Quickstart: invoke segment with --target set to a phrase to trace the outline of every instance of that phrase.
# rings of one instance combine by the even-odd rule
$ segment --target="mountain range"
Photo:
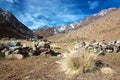
[[[91,23],[90,23],[87,25],[72,31],[68,33],[55,35],[49,38],[49,39],[55,41],[53,40],[58,41],[65,41],[70,40],[68,41],[75,40],[84,40],[91,41],[95,39],[95,40],[100,41],[104,40],[108,41],[113,40],[120,40],[120,35],[119,37],[120,33],[120,8],[115,9],[111,9],[111,8],[109,9],[100,11],[100,12],[105,13],[107,12],[101,12],[104,11],[110,11],[110,12],[106,14],[102,17],[96,20]],[[94,18],[90,19],[88,19],[92,16],[88,17],[82,21],[82,22],[86,20],[87,22],[87,20],[91,20]],[[100,15],[100,13],[99,13],[92,15],[93,17],[97,15]]]
[[[64,33],[66,34],[66,33],[68,34],[64,36],[65,39],[65,37],[69,38],[70,37],[71,39],[77,37],[86,38],[90,38],[91,35],[95,34],[92,38],[96,38],[96,34],[102,34],[98,36],[102,38],[102,40],[105,36],[101,35],[104,33],[108,33],[109,31],[113,31],[115,35],[115,32],[116,34],[120,32],[120,31],[117,31],[118,30],[119,30],[120,17],[119,14],[120,9],[118,8],[110,8],[108,9],[104,9],[95,14],[92,15],[87,17],[84,19],[77,22],[72,23],[64,26],[48,27],[38,28],[40,29],[35,30],[31,30],[17,19],[13,14],[9,12],[2,9],[0,9],[0,38],[7,38],[5,37],[10,38],[38,38],[38,36],[41,37],[41,36],[45,37],[49,37],[54,35],[58,35],[58,36]],[[58,38],[59,40],[64,38]],[[113,14],[114,13],[116,12],[116,14]],[[114,31],[115,29],[117,32]],[[105,18],[108,17],[108,19]],[[93,33],[93,34],[90,33],[94,32]],[[109,38],[110,40],[110,35]],[[111,15],[112,13],[113,15]],[[110,34],[106,34],[108,35]],[[92,27],[89,27],[90,26]],[[113,38],[114,40],[114,37]]]
[[[112,12],[117,10],[119,8],[111,8],[107,9],[104,9],[95,14],[89,16],[84,19],[77,22],[74,22],[74,23],[63,26],[49,27],[41,28],[33,31],[37,34],[40,35],[44,36],[43,35],[44,34],[45,36],[49,36],[52,35],[51,36],[56,34],[67,33],[82,27],[92,23],[93,22],[103,17]],[[49,32],[48,31],[52,34],[49,34],[49,35],[43,33]]]

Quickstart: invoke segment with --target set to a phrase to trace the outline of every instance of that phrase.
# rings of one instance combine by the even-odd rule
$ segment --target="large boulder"
[[[6,58],[7,59],[23,59],[23,55],[19,54],[9,54],[11,55],[7,55]]]
[[[45,45],[45,42],[44,41],[40,41],[39,44],[40,48],[41,47]]]

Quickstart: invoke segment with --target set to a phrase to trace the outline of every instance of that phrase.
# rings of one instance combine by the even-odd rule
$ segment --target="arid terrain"
[[[117,10],[105,16],[88,25],[73,31],[69,33],[62,34],[58,34],[51,37],[47,38],[51,43],[50,45],[51,47],[50,49],[56,52],[62,53],[59,55],[61,56],[52,56],[49,54],[40,55],[34,56],[30,56],[19,60],[15,59],[1,59],[1,56],[0,59],[0,80],[119,80],[120,78],[120,53],[113,53],[115,52],[110,53],[106,53],[106,54],[102,56],[98,56],[97,59],[109,65],[110,69],[111,69],[114,71],[113,73],[108,70],[104,70],[102,73],[100,68],[94,71],[90,71],[84,72],[85,68],[83,68],[83,73],[73,77],[74,76],[70,76],[66,75],[66,73],[62,71],[60,62],[65,58],[63,58],[64,52],[65,52],[76,44],[82,41],[90,42],[94,40],[99,41],[99,42],[102,40],[109,41],[116,40],[120,40],[120,13],[120,9]],[[33,46],[36,41],[20,40],[16,40],[20,42],[21,42],[22,45],[31,46]],[[11,40],[2,40],[1,38],[0,43],[1,43],[5,44]],[[72,66],[74,67],[75,66],[76,68],[76,65]],[[79,66],[82,65],[81,63]],[[63,62],[66,63],[68,62]]]
[[[115,72],[114,74],[104,74],[100,72],[100,70],[95,71],[93,72],[81,74],[79,76],[75,77],[69,77],[61,70],[59,62],[63,59],[61,58],[51,57],[49,54],[47,55],[32,56],[27,58],[25,58],[21,60],[4,60],[0,61],[0,79],[3,80],[119,80],[120,76],[120,58],[120,54],[114,53],[109,53],[104,56],[100,56],[99,55],[98,60],[101,60],[110,65]],[[64,52],[65,51],[71,46],[75,44],[67,44],[65,45],[61,44],[61,45],[59,44],[60,49],[54,49],[54,51]],[[24,43],[24,42],[28,44],[33,44],[33,42],[27,41],[22,41],[23,45]],[[0,41],[4,43],[6,42],[4,41]]]

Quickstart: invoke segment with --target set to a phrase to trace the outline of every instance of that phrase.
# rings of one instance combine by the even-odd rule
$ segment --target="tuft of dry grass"
[[[65,56],[61,62],[61,64],[60,64],[62,69],[67,75],[72,76],[76,76],[80,74],[92,71],[95,67],[94,61],[96,60],[97,55],[96,55],[93,53],[88,52],[82,49],[76,50],[72,49],[74,50],[70,50],[67,54],[66,52],[66,58]]]

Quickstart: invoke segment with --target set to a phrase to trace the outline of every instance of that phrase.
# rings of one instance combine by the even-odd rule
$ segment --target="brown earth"
[[[77,77],[71,78],[66,75],[65,74],[65,73],[61,71],[60,65],[57,63],[55,63],[59,61],[63,58],[50,58],[50,55],[46,55],[44,56],[42,55],[38,56],[34,56],[30,57],[20,60],[8,60],[0,61],[0,80],[119,80],[120,76],[120,59],[119,61],[120,57],[120,54],[116,54],[114,53],[112,54],[108,54],[104,56],[100,56],[98,59],[103,61],[111,66],[116,73],[114,74],[104,74],[100,73],[100,71],[99,70],[94,72],[87,73],[80,75]],[[61,46],[61,49],[55,49],[53,50],[58,50],[62,52],[66,51],[67,48],[71,46],[69,45],[61,45],[59,43],[59,46]],[[26,42],[30,44],[32,44],[32,43],[25,41],[21,42],[23,43],[23,42],[27,43]]]

